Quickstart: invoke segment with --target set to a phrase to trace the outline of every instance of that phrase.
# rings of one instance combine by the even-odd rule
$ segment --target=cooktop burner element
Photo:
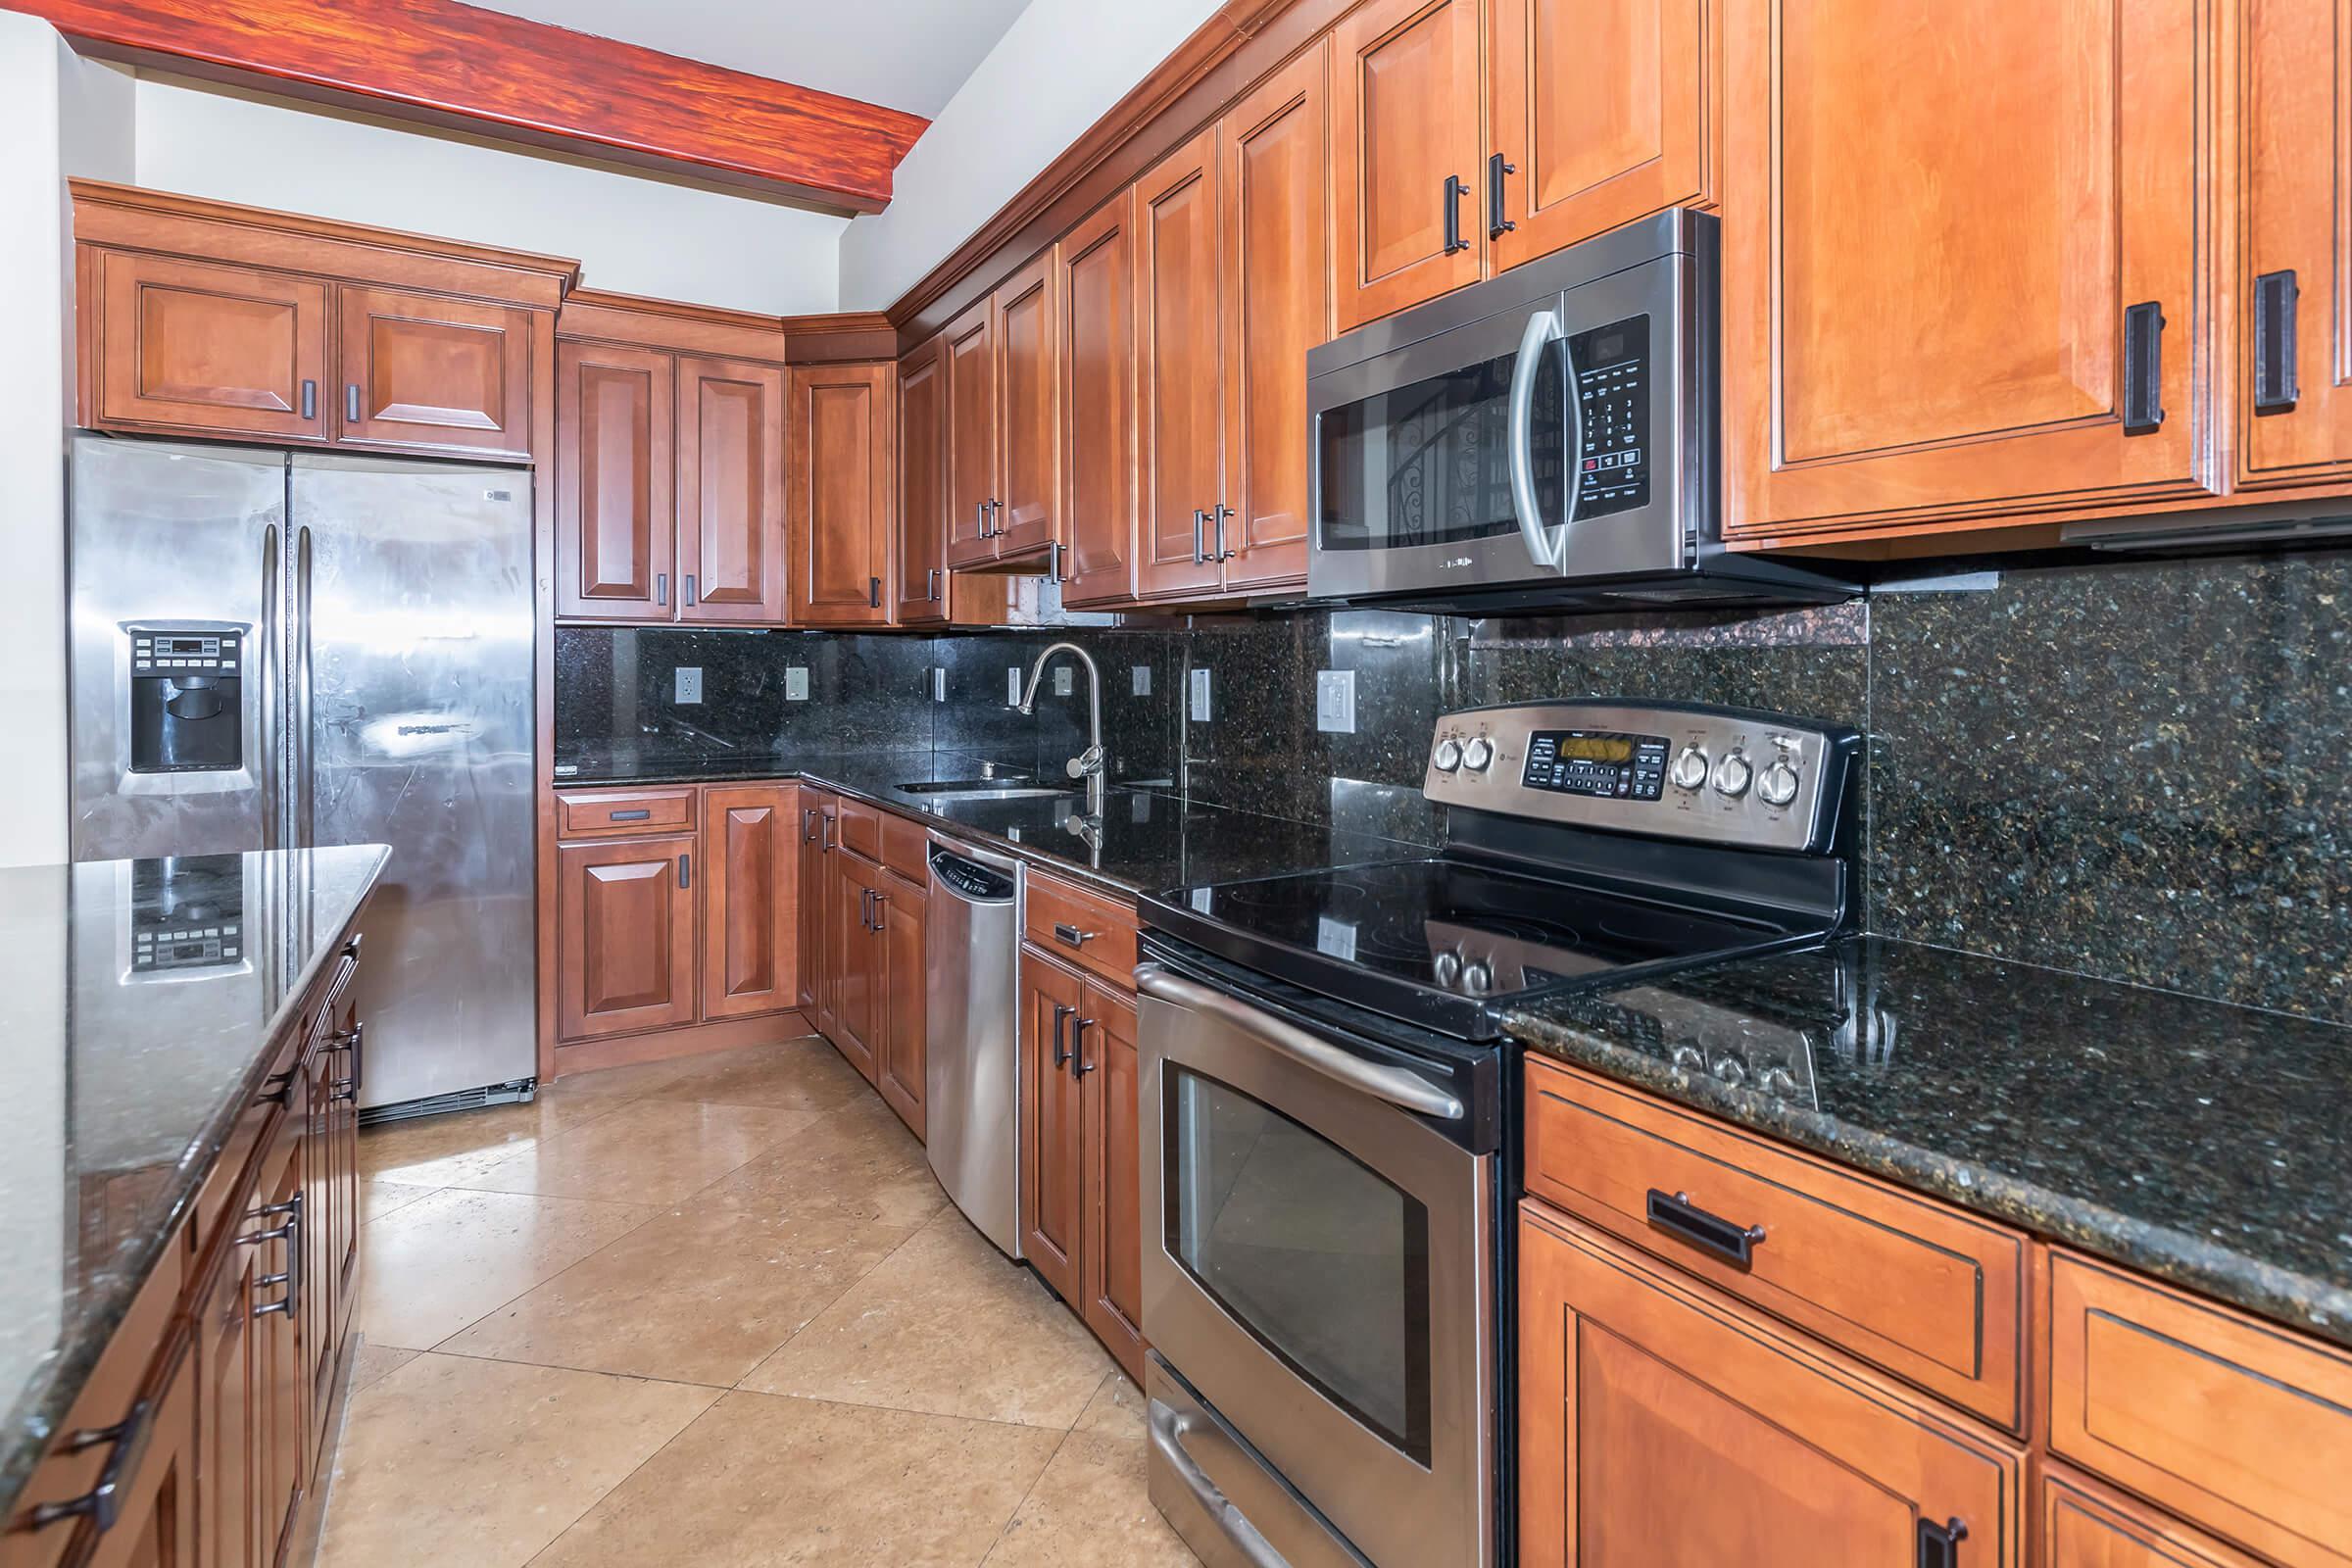
[[[1845,924],[1848,858],[1842,841],[1859,739],[1853,730],[1766,712],[1658,705],[1566,703],[1476,710],[1445,716],[1436,727],[1423,793],[1450,809],[1446,846],[1436,856],[1170,890],[1144,901],[1147,924],[1248,969],[1324,997],[1472,1041],[1494,1038],[1499,1012],[1531,993],[1608,983],[1747,952],[1822,938]]]

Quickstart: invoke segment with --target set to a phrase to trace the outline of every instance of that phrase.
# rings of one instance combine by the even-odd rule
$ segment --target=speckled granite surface
[[[2352,1346],[2352,1032],[2333,1025],[1892,941],[1860,937],[1812,953],[1733,963],[1645,986],[1534,1004],[1504,1018],[1505,1031],[1527,1045],[1990,1216]]]
[[[244,944],[238,961],[156,973],[133,968],[136,916],[157,906],[152,862],[116,861],[0,870],[0,1515],[8,1509],[177,1224],[239,1115],[259,1089],[277,1042],[351,929],[389,856],[380,845],[183,858],[173,893],[238,914]]]

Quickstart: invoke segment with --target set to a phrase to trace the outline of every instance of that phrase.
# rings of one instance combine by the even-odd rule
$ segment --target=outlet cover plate
[[[933,666],[930,672],[932,700],[936,703],[945,703],[947,699],[947,669],[943,666]]]
[[[1056,696],[1070,696],[1074,691],[1074,674],[1067,664],[1056,665],[1054,672],[1054,690]]]
[[[1204,723],[1211,721],[1211,672],[1205,668],[1194,668],[1190,673],[1190,717],[1192,721]]]
[[[1355,672],[1351,670],[1320,670],[1317,675],[1316,700],[1316,719],[1318,732],[1351,734],[1355,732]]]
[[[809,687],[808,670],[806,666],[793,665],[785,669],[785,695],[788,702],[804,702],[808,700]]]
[[[1010,666],[1007,671],[1007,707],[1017,708],[1021,696],[1022,672],[1019,666]]]
[[[1151,695],[1152,686],[1152,669],[1151,665],[1135,665],[1132,669],[1132,694],[1137,697],[1147,697]]]
[[[674,702],[679,705],[700,705],[703,701],[703,672],[700,666],[675,666],[674,671]]]

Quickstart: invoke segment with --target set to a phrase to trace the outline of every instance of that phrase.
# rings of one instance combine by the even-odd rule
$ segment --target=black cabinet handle
[[[625,809],[609,812],[609,822],[648,820],[652,814],[650,808]]]
[[[1084,943],[1096,937],[1101,933],[1086,931],[1074,925],[1056,922],[1053,927],[1055,939],[1073,948],[1082,947]]]
[[[2159,302],[2146,302],[2127,307],[2125,315],[2123,425],[2127,434],[2146,433],[2161,427],[2167,415],[2162,405],[2162,333],[2166,323]]]
[[[822,811],[820,829],[821,847],[824,853],[830,853],[834,846],[833,833],[835,825],[835,814],[830,811]]]
[[[278,1301],[254,1306],[250,1314],[255,1318],[281,1313],[290,1319],[299,1319],[302,1289],[301,1194],[287,1204],[275,1206],[277,1210],[292,1210],[284,1225],[275,1230],[236,1239],[242,1244],[254,1245],[272,1240],[284,1240],[288,1264],[283,1272],[256,1277],[256,1287],[283,1287],[285,1294]]]
[[[872,931],[878,935],[887,935],[887,925],[886,910],[889,897],[889,893],[877,890],[872,893]]]
[[[1489,238],[1493,239],[1517,228],[1516,222],[1505,216],[1506,198],[1505,175],[1517,172],[1517,166],[1507,162],[1501,152],[1490,156],[1488,163],[1488,185]]]
[[[814,842],[818,839],[817,823],[820,813],[816,808],[810,808],[803,809],[804,825],[804,842]]]
[[[290,1108],[297,1072],[290,1070],[284,1073],[271,1075],[254,1101],[256,1106],[273,1102],[284,1108]]]
[[[1071,1055],[1067,1044],[1067,1026],[1076,1009],[1056,1004],[1054,1007],[1054,1063],[1056,1068],[1066,1068]]]
[[[1967,1526],[1957,1517],[1940,1526],[1924,1519],[1917,1525],[1916,1568],[1959,1568],[1958,1545],[1968,1535]]]
[[[362,394],[360,385],[356,383],[348,383],[346,391],[346,417],[348,422],[357,423],[362,419]]]
[[[684,576],[682,604],[685,608],[693,608],[698,603],[697,579],[695,574],[689,573]]]
[[[2296,316],[2299,288],[2295,270],[2287,270],[2264,273],[2255,279],[2255,411],[2259,414],[2281,412],[2293,408],[2298,400]]]
[[[300,399],[301,407],[301,417],[307,420],[317,416],[318,384],[316,380],[306,378],[301,383]]]
[[[941,596],[938,583],[939,567],[927,568],[926,579],[927,590],[926,599],[930,602],[938,602]]]
[[[1084,1043],[1086,1030],[1094,1025],[1096,1021],[1088,1018],[1074,1016],[1071,1031],[1070,1068],[1073,1079],[1081,1080],[1086,1073],[1095,1070],[1095,1065],[1085,1061]]]
[[[656,577],[656,600],[658,605],[664,607],[668,606],[668,577],[666,573],[658,573]]]
[[[880,609],[882,583],[881,579],[877,576],[869,576],[869,608]]]
[[[678,857],[679,887],[682,891],[690,889],[692,885],[691,858],[689,853],[681,853]]]
[[[40,1504],[29,1510],[27,1526],[34,1531],[64,1520],[88,1516],[100,1535],[111,1529],[120,1515],[124,1479],[136,1473],[152,1435],[153,1402],[147,1398],[135,1399],[122,1420],[111,1427],[77,1431],[66,1446],[69,1451],[79,1451],[104,1445],[113,1446],[92,1490],[68,1501]]]
[[[990,537],[987,518],[988,514],[987,503],[983,500],[974,502],[977,537],[983,539]]]
[[[331,1037],[336,1049],[349,1053],[350,1067],[348,1076],[331,1083],[331,1098],[340,1101],[354,1101],[364,1080],[364,1054],[365,1022],[355,1022],[353,1028]]]
[[[1458,176],[1449,174],[1446,179],[1444,190],[1444,254],[1448,256],[1469,248],[1470,242],[1465,239],[1462,232],[1460,204],[1468,189],[1465,181]]]
[[[1752,1266],[1752,1250],[1766,1239],[1761,1226],[1740,1226],[1692,1205],[1686,1192],[1670,1195],[1652,1188],[1646,1194],[1646,1218],[1652,1228],[1720,1257],[1745,1271]]]

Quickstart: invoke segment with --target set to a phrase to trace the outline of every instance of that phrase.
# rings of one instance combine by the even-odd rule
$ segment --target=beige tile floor
[[[367,1271],[359,1312],[364,1344],[328,1504],[322,1568],[588,1568],[592,1565],[919,1565],[1189,1568],[1197,1561],[1147,1501],[1141,1395],[1072,1316],[970,1228],[932,1180],[918,1145],[830,1047],[814,1039],[564,1079],[534,1102],[374,1129],[362,1136]]]

